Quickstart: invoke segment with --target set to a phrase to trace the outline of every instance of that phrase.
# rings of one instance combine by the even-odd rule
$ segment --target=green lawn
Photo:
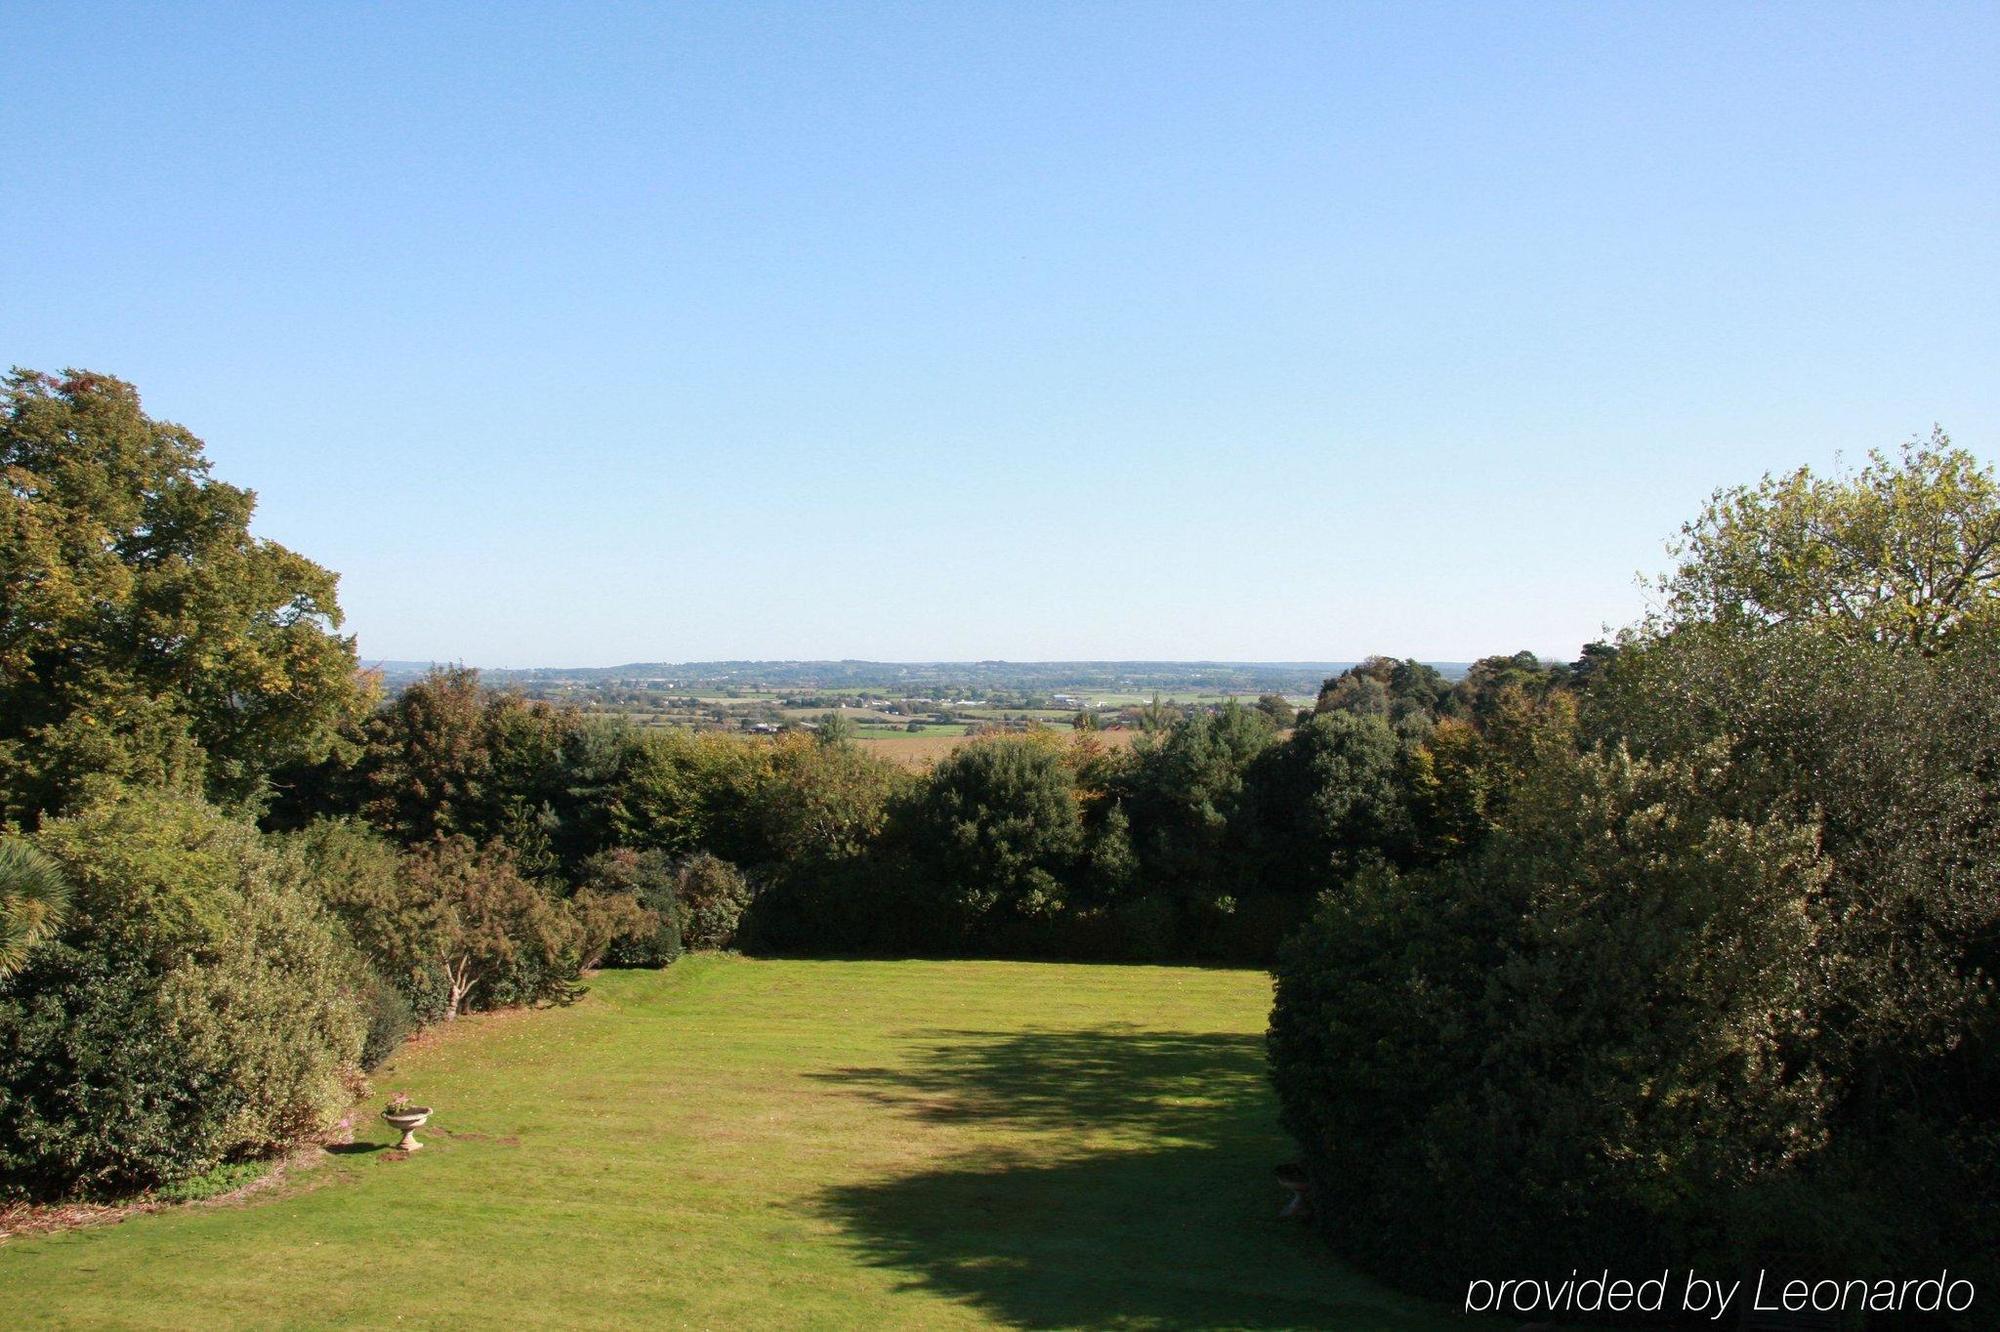
[[[569,1009],[477,1017],[398,1057],[375,1081],[438,1107],[421,1152],[408,1159],[380,1149],[394,1134],[370,1118],[356,1147],[246,1203],[189,1207],[90,1229],[0,1243],[0,1302],[8,1326],[422,1325],[752,1327],[1464,1328],[1464,1320],[1390,1294],[1338,1265],[1303,1227],[1280,1219],[1271,1166],[1288,1155],[1261,1072],[1269,978],[1253,971],[964,962],[784,962],[701,956],[659,973],[606,973]]]

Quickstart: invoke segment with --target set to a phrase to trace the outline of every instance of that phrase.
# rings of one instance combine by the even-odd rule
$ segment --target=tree
[[[1383,680],[1356,670],[1351,670],[1323,687],[1315,711],[1322,713],[1338,711],[1361,717],[1389,718],[1390,699],[1387,685]]]
[[[60,377],[16,370],[0,399],[0,815],[25,822],[77,800],[93,776],[200,787],[224,802],[260,800],[273,768],[325,757],[367,708],[351,638],[341,636],[334,574],[280,545],[250,535],[255,495],[212,478],[201,441],[182,427],[147,417],[133,386],[108,376],[73,370]]]
[[[1444,717],[1407,756],[1405,783],[1410,809],[1413,858],[1420,863],[1435,863],[1457,858],[1477,849],[1490,827],[1496,792],[1501,776],[1490,747],[1468,722]]]
[[[1266,750],[1250,772],[1250,796],[1268,861],[1267,874],[1280,892],[1312,894],[1339,883],[1366,864],[1402,860],[1409,840],[1409,814],[1399,767],[1400,745],[1380,715],[1359,715],[1336,709],[1313,717],[1285,741]]]
[[[1156,692],[1150,701],[1137,709],[1137,721],[1142,732],[1147,735],[1161,735],[1185,716],[1184,711],[1165,701]]]
[[[1492,723],[1508,696],[1537,700],[1559,684],[1558,676],[1533,653],[1525,650],[1507,656],[1495,655],[1482,658],[1471,665],[1466,674],[1451,690],[1443,706],[1449,715],[1471,722],[1483,730]]]
[[[597,968],[617,944],[639,943],[657,938],[661,928],[660,915],[641,905],[638,898],[632,893],[583,888],[569,900],[580,934],[578,969],[586,971]]]
[[[23,839],[0,838],[0,980],[20,969],[32,948],[56,932],[68,911],[70,889],[58,866]]]
[[[634,732],[617,791],[612,794],[608,811],[611,839],[615,845],[685,854],[696,849],[716,834],[714,815],[719,812],[718,790],[731,785],[720,776],[727,770],[747,768],[746,747],[729,736],[664,728],[650,728]]]
[[[1257,699],[1256,708],[1268,718],[1275,730],[1289,729],[1295,724],[1298,710],[1282,694],[1264,694]]]
[[[687,949],[723,949],[735,943],[740,921],[754,894],[750,883],[734,865],[704,852],[687,857],[675,868],[673,880],[681,930]]]
[[[453,1020],[479,985],[491,1005],[561,996],[575,972],[581,932],[569,914],[520,873],[503,845],[478,848],[467,838],[453,836],[424,845],[409,856],[404,873],[407,890],[401,905],[399,935],[407,966],[437,965],[443,973],[446,988],[443,1018]]]
[[[681,907],[676,888],[676,867],[668,854],[658,849],[638,849],[620,846],[590,856],[583,863],[575,897],[581,916],[595,906],[612,906],[585,900],[592,897],[625,899],[643,912],[650,926],[628,917],[621,927],[611,931],[600,959],[613,966],[663,967],[680,956],[683,946]],[[591,938],[610,918],[596,922],[586,917],[580,920],[586,936],[585,965],[591,965]]]
[[[367,724],[367,744],[361,763],[365,813],[375,824],[411,845],[443,835],[494,835],[502,801],[495,792],[495,698],[480,687],[478,671],[463,667],[437,668],[404,689]]]
[[[755,856],[742,863],[757,864],[783,863],[800,872],[864,854],[887,819],[889,798],[904,776],[891,765],[853,744],[823,744],[803,736],[787,736],[764,749],[769,761],[750,795],[748,817],[756,836]]]
[[[1166,893],[1194,906],[1230,909],[1242,874],[1242,810],[1246,799],[1245,778],[1253,763],[1274,741],[1273,727],[1264,713],[1242,707],[1232,700],[1219,710],[1187,718],[1162,735],[1147,735],[1131,750],[1128,764],[1112,784],[1130,822],[1132,842],[1141,866],[1140,877],[1150,891]]]
[[[1662,582],[1667,626],[1705,621],[1731,625],[1805,624],[1925,654],[1948,648],[1967,631],[2000,625],[2000,487],[1993,472],[1935,428],[1927,440],[1911,440],[1895,459],[1875,450],[1858,474],[1822,478],[1804,466],[1788,475],[1716,492],[1700,517],[1684,526],[1678,548],[1679,567]]]
[[[1450,689],[1435,668],[1413,659],[1400,660],[1375,654],[1324,683],[1314,710],[1319,713],[1334,710],[1384,717],[1397,724],[1413,718],[1434,719]]]
[[[947,897],[968,925],[990,916],[1029,918],[1050,916],[1060,910],[1085,844],[1072,770],[1060,747],[1032,738],[995,738],[962,746],[938,763],[912,807],[908,841],[924,879]]]

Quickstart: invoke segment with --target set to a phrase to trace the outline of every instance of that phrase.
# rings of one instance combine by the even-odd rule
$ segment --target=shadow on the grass
[[[1269,1105],[1263,1095],[1263,1039],[1257,1035],[1162,1032],[1115,1024],[1095,1029],[1015,1032],[932,1030],[913,1035],[918,1051],[910,1064],[892,1068],[845,1068],[810,1076],[848,1086],[857,1094],[928,1120],[983,1120],[1030,1128],[1136,1131],[1155,1139],[1207,1143],[1262,1126],[1246,1116],[1246,1109]]]
[[[919,1053],[903,1068],[847,1068],[819,1076],[925,1122],[981,1121],[1052,1134],[1048,1145],[980,1155],[912,1176],[831,1188],[819,1198],[823,1213],[840,1223],[864,1262],[906,1274],[909,1284],[951,1297],[1010,1325],[1029,1327],[1139,1326],[1159,1329],[1314,1327],[1418,1328],[1436,1325],[1342,1268],[1301,1225],[1277,1218],[1281,1195],[1270,1172],[1284,1141],[1272,1132],[1273,1103],[1265,1090],[1261,1037],[1107,1027],[1094,1030],[1014,1033],[931,1031],[917,1037]],[[1094,1151],[1090,1130],[1111,1131],[1115,1139]]]

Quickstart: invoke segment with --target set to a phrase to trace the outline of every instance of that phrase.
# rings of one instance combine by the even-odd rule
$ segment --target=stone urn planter
[[[1290,1196],[1280,1215],[1286,1217],[1295,1217],[1310,1220],[1313,1214],[1313,1203],[1310,1181],[1303,1166],[1297,1163],[1286,1163],[1276,1166],[1274,1172],[1281,1186],[1289,1192]]]
[[[415,1138],[415,1130],[426,1122],[431,1112],[431,1107],[405,1104],[393,1104],[382,1111],[382,1118],[403,1134],[396,1148],[406,1152],[412,1152],[424,1146]]]

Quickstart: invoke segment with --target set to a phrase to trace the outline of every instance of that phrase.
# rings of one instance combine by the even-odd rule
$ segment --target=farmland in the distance
[[[870,735],[865,732],[856,739],[861,748],[910,769],[927,768],[968,740],[966,734]],[[1142,733],[1132,728],[1093,732],[1093,738],[1107,746],[1120,748],[1132,744]]]
[[[926,766],[971,735],[1071,725],[1083,712],[1091,715],[1108,745],[1126,745],[1148,719],[1216,708],[1233,699],[1248,705],[1276,695],[1292,707],[1310,706],[1321,684],[1351,663],[1048,662],[886,663],[841,662],[733,662],[636,664],[610,668],[495,670],[481,673],[487,684],[644,726],[758,733],[817,727],[829,713],[852,725],[854,737],[892,760],[914,767]],[[430,663],[386,662],[375,664],[392,693],[434,667]],[[1462,663],[1438,663],[1448,679],[1463,674]]]

